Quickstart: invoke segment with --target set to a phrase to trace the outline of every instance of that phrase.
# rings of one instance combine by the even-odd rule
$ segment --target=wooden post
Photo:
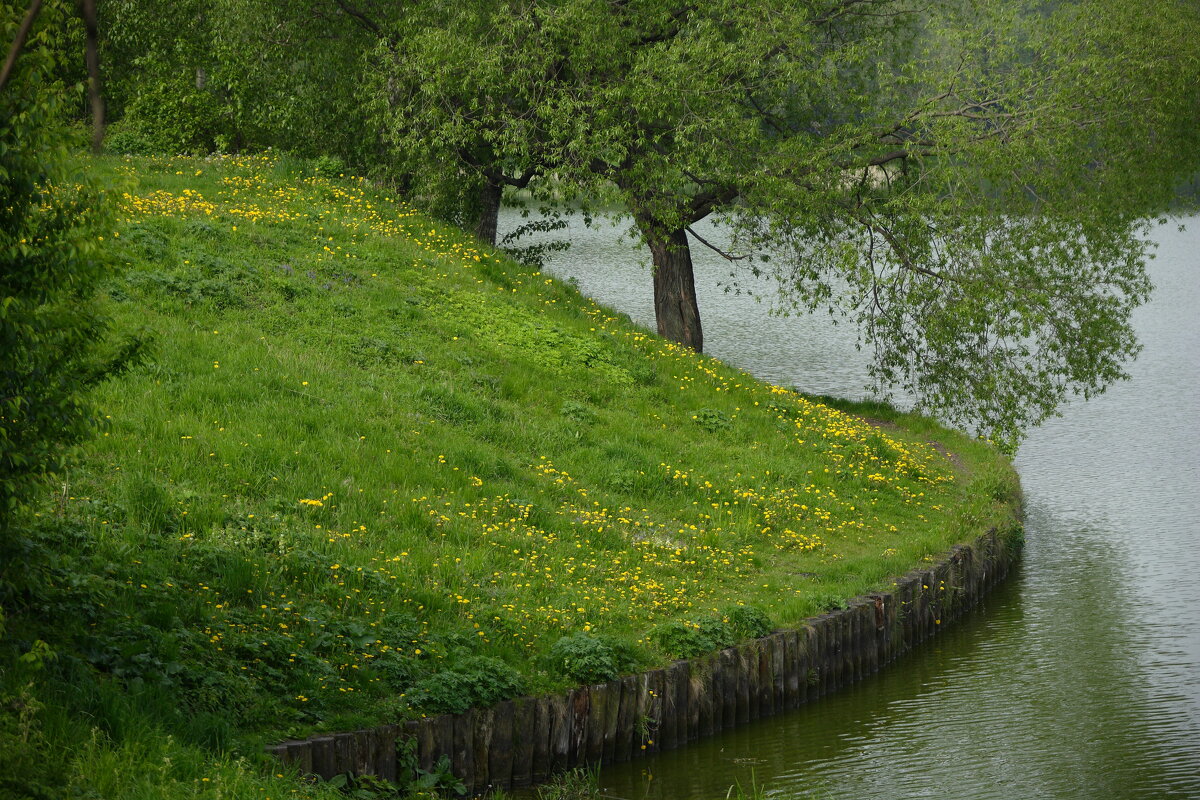
[[[475,778],[475,761],[474,746],[475,712],[473,708],[454,717],[452,735],[453,743],[452,766],[453,774],[462,781],[469,791],[474,791],[476,787]]]
[[[536,702],[533,698],[525,697],[515,701],[514,705],[512,737],[513,741],[512,786],[516,788],[530,785],[532,781],[536,730]]]
[[[606,701],[603,717],[603,739],[601,755],[601,764],[613,764],[616,759],[616,740],[622,691],[622,682],[618,679],[610,681],[606,684]]]
[[[551,714],[550,769],[551,774],[564,770],[569,767],[570,745],[572,737],[571,725],[573,717],[570,711],[569,695],[555,695],[550,698],[549,710]]]
[[[322,736],[311,739],[311,746],[312,772],[323,779],[328,780],[338,774],[333,736]]]
[[[474,774],[475,792],[485,791],[491,784],[489,764],[490,764],[489,752],[491,745],[494,720],[493,710],[489,708],[479,708],[474,711],[472,738],[472,747],[474,759]]]
[[[511,788],[513,768],[513,746],[514,702],[509,699],[496,705],[493,710],[492,734],[488,757],[488,766],[489,784],[495,789],[506,791]]]
[[[568,768],[586,763],[586,751],[588,732],[588,720],[590,708],[590,694],[586,688],[578,688],[569,691],[569,712],[571,716],[571,733],[567,763]]]
[[[532,770],[532,782],[538,784],[547,780],[550,774],[551,755],[552,719],[551,705],[549,697],[544,696],[536,698],[534,709],[534,720]]]
[[[589,699],[589,709],[586,721],[587,735],[583,745],[583,755],[580,761],[594,767],[599,766],[603,760],[605,717],[609,700],[608,685],[603,683],[593,685],[587,688]]]
[[[640,687],[640,675],[626,675],[620,679],[621,687],[617,725],[614,743],[614,763],[625,763],[632,757],[634,748],[639,745],[634,729],[637,724]]]

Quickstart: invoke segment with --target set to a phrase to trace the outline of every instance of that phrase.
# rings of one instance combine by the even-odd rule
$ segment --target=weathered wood
[[[617,725],[614,744],[614,763],[625,763],[632,757],[636,738],[635,729],[638,711],[638,698],[640,690],[640,679],[638,675],[628,675],[621,678],[621,689]]]
[[[535,741],[536,708],[537,704],[534,698],[525,697],[514,701],[513,726],[513,754],[511,783],[514,788],[527,786],[532,783]]]
[[[357,743],[353,733],[342,733],[334,735],[334,760],[337,773],[353,773],[357,752]]]
[[[730,729],[738,725],[738,713],[737,709],[739,661],[737,651],[731,647],[720,651],[721,671],[721,682],[718,695],[721,705],[722,729]]]
[[[687,687],[687,710],[686,738],[688,742],[695,741],[701,737],[701,709],[703,702],[703,695],[706,691],[707,671],[708,663],[706,659],[694,661],[689,672]],[[711,716],[711,706],[709,712]]]
[[[649,735],[646,740],[646,750],[648,754],[657,752],[661,749],[660,738],[664,712],[665,674],[661,668],[648,672],[648,686],[650,690],[648,703],[649,707]]]
[[[397,778],[397,770],[396,745],[400,728],[396,725],[385,725],[373,730],[373,734],[375,738],[375,749],[374,774],[384,780],[395,782]]]
[[[677,706],[677,689],[681,687],[681,674],[677,668],[681,662],[676,661],[663,670],[662,716],[660,720],[658,742],[661,750],[672,750],[678,746],[680,721]]]
[[[734,657],[736,687],[735,704],[735,715],[736,725],[743,725],[750,721],[751,683],[750,685],[752,671],[750,667],[750,656],[745,647],[735,648]],[[757,675],[756,668],[752,674]]]
[[[462,781],[472,792],[475,785],[475,764],[474,743],[475,713],[474,709],[470,709],[465,712],[454,716],[452,730],[452,750],[451,763],[453,774]]]
[[[794,710],[799,704],[799,667],[797,649],[798,632],[794,630],[786,630],[780,633],[780,644],[782,651],[781,671],[783,688],[781,703],[782,710]]]
[[[655,733],[654,727],[656,723],[651,716],[653,712],[653,689],[649,672],[645,672],[638,676],[638,684],[634,720],[635,731],[633,739],[633,754],[635,758],[640,754],[648,750]]]
[[[490,708],[475,709],[473,722],[472,739],[472,746],[474,761],[474,791],[481,792],[491,786],[489,762],[489,753],[493,734],[494,720],[494,711]]]
[[[309,741],[291,741],[286,744],[286,762],[292,766],[302,775],[313,774],[313,747]]]
[[[609,696],[607,684],[595,684],[587,688],[589,696],[589,709],[586,721],[587,737],[583,745],[583,756],[580,762],[593,766],[599,766],[603,760],[604,736],[604,726]]]
[[[569,762],[572,734],[572,717],[569,694],[552,695],[550,701],[551,723],[550,771],[552,774],[569,768]]]
[[[552,716],[549,696],[543,696],[535,699],[534,706],[534,721],[532,763],[532,782],[538,784],[546,780],[550,774],[551,754]]]
[[[513,768],[514,701],[508,700],[495,705],[493,713],[492,735],[488,758],[489,785],[496,789],[506,791],[511,788]]]
[[[769,636],[759,640],[759,682],[760,694],[759,709],[760,717],[770,717],[776,713],[775,698],[775,663],[774,642],[772,637]]]
[[[354,763],[354,774],[359,775],[376,775],[375,764],[378,746],[375,731],[368,729],[361,729],[354,732],[356,747],[356,755]]]
[[[602,764],[613,764],[616,759],[616,734],[619,717],[622,688],[622,683],[619,679],[607,682],[606,701],[603,717],[603,729]]]
[[[454,752],[454,715],[444,714],[434,718],[433,725],[433,735],[434,739],[433,760],[435,766],[443,756],[452,761]]]
[[[586,762],[586,751],[588,732],[588,719],[590,708],[590,692],[585,688],[579,688],[569,691],[569,712],[572,718],[571,727],[571,735],[567,763],[567,767],[574,767]]]
[[[338,774],[334,742],[336,737],[331,735],[317,737],[311,740],[311,772],[326,780],[330,779]]]

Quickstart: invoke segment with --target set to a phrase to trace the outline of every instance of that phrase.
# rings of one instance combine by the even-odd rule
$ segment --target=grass
[[[653,336],[566,285],[511,261],[356,178],[326,179],[300,165],[263,156],[100,161],[119,186],[122,221],[110,244],[127,269],[106,287],[115,328],[154,335],[153,358],[94,397],[107,424],[38,510],[27,548],[54,554],[23,576],[27,599],[7,606],[10,650],[42,639],[63,656],[43,668],[43,741],[68,753],[79,771],[89,758],[121,760],[140,741],[142,763],[193,758],[161,754],[161,736],[210,754],[213,774],[250,783],[212,796],[261,797],[269,793],[254,761],[263,741],[410,718],[508,694],[548,690],[573,682],[547,655],[560,638],[585,632],[615,644],[626,668],[660,664],[677,655],[679,627],[736,635],[729,610],[747,604],[783,627],[869,589],[1004,519],[1016,483],[1008,464],[988,445],[883,407],[824,402],[777,387]],[[193,774],[172,762],[173,781]],[[100,796],[143,796],[116,788]],[[318,791],[293,781],[288,792]]]

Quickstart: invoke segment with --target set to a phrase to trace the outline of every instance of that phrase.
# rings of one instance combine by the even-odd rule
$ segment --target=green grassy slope
[[[129,270],[107,288],[118,330],[152,330],[157,342],[152,359],[96,397],[109,423],[41,513],[50,528],[74,532],[70,588],[48,577],[43,604],[61,619],[55,647],[75,653],[56,668],[78,687],[56,699],[120,745],[123,725],[159,726],[183,742],[249,751],[266,739],[412,717],[576,682],[583,668],[550,657],[554,644],[569,634],[600,638],[571,640],[603,668],[640,668],[751,633],[764,622],[782,627],[867,589],[1002,520],[1016,483],[1005,461],[986,445],[882,408],[867,409],[883,426],[795,394],[659,339],[556,281],[505,259],[356,180],[320,178],[263,157],[106,162],[127,184],[116,248]]]

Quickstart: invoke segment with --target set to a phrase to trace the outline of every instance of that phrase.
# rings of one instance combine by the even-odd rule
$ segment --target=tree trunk
[[[474,232],[479,239],[491,246],[495,247],[497,236],[497,224],[503,190],[503,186],[486,178],[480,192],[480,208]]]
[[[652,254],[655,310],[658,332],[661,336],[690,347],[698,352],[702,352],[703,340],[700,316],[695,291],[693,270],[686,230],[681,229],[665,233],[650,226],[642,226]]]

